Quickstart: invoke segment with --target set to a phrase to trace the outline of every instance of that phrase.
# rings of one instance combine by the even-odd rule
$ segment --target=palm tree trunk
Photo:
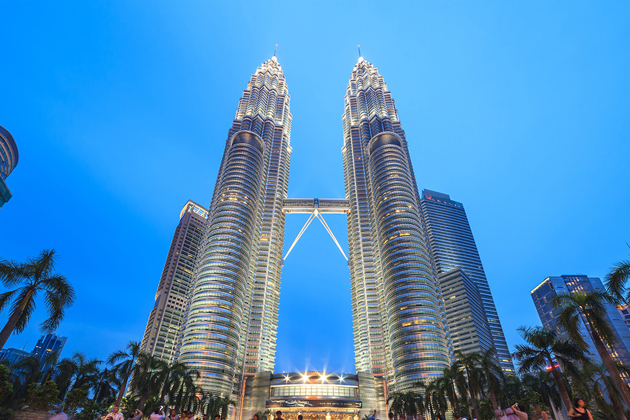
[[[630,394],[626,385],[623,381],[616,366],[597,331],[591,327],[592,338],[596,348],[608,372],[615,384],[626,406],[630,408]],[[622,419],[626,419],[625,415]]]
[[[2,349],[13,332],[18,321],[23,311],[24,306],[31,294],[27,294],[24,299],[20,305],[20,307],[16,309],[15,313],[10,316],[5,326],[0,333],[0,349]]]
[[[472,408],[476,419],[480,419],[477,405],[476,397],[469,388],[471,403],[472,401]]]
[[[493,407],[493,410],[498,410],[498,405],[496,397],[493,391],[491,390],[489,390],[489,395],[491,403]]]
[[[571,401],[564,383],[559,373],[555,367],[553,360],[549,361],[551,368],[551,372],[554,379],[562,400],[567,412],[571,410],[572,406]]]
[[[118,395],[116,403],[116,406],[120,407],[124,395],[125,389],[126,391],[129,375],[126,375],[124,380],[122,384],[121,385]]]

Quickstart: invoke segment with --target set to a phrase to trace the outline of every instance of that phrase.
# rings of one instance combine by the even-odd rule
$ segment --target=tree
[[[614,298],[607,293],[598,291],[588,292],[564,293],[556,295],[551,303],[555,308],[560,310],[558,321],[564,328],[572,341],[582,349],[586,349],[587,345],[582,336],[580,326],[585,318],[589,328],[592,340],[598,353],[608,372],[615,384],[626,406],[630,408],[630,393],[621,378],[619,371],[606,346],[613,348],[615,343],[615,336],[612,328],[607,320],[607,311],[606,304],[614,304]],[[625,418],[625,414],[621,417],[622,413],[618,413],[620,419]]]
[[[116,404],[118,406],[120,406],[130,377],[133,371],[136,362],[140,353],[140,343],[131,340],[127,345],[125,351],[120,350],[111,354],[107,360],[107,364],[112,365],[114,374],[120,379],[121,383]]]
[[[65,310],[73,304],[75,296],[74,290],[64,276],[54,272],[55,250],[45,250],[36,258],[30,258],[22,263],[0,259],[0,280],[6,288],[12,288],[22,283],[22,287],[0,294],[0,312],[11,302],[10,315],[8,321],[0,333],[0,348],[1,350],[12,333],[19,333],[24,330],[36,307],[35,299],[41,291],[44,295],[44,300],[48,310],[48,317],[41,325],[42,332],[52,333],[64,318]]]
[[[556,366],[555,359],[564,367],[568,367],[572,365],[576,362],[586,362],[587,360],[583,350],[578,346],[566,340],[559,339],[557,333],[553,330],[548,329],[544,327],[520,327],[518,331],[528,345],[520,344],[516,346],[517,351],[512,355],[520,362],[519,373],[527,373],[549,369],[554,379],[564,405],[568,412],[572,407],[571,400],[562,377]]]
[[[29,408],[39,410],[49,410],[53,404],[59,402],[58,395],[58,391],[55,384],[52,380],[46,382],[39,385],[35,383],[31,383],[28,388],[28,399],[27,401]]]
[[[479,367],[485,379],[491,404],[494,410],[498,409],[497,395],[501,393],[501,386],[503,382],[503,373],[501,368],[497,363],[497,357],[494,349],[490,348],[481,355],[479,361]]]
[[[625,302],[626,304],[630,304],[630,291],[627,287],[627,283],[630,278],[630,260],[624,260],[615,264],[610,272],[605,276],[605,285],[608,291],[616,300]]]
[[[154,356],[144,353],[138,354],[137,362],[133,369],[133,376],[130,384],[131,388],[141,396],[137,408],[144,412],[146,409],[145,405],[149,397],[158,396],[162,385],[159,381],[159,374],[167,363]]]
[[[481,384],[479,370],[477,367],[480,361],[480,356],[476,353],[469,353],[465,354],[460,351],[456,351],[455,356],[457,360],[453,366],[465,374],[467,380],[461,382],[466,384],[468,394],[471,400],[473,410],[475,418],[479,418],[479,413],[477,403],[477,396],[481,390]],[[463,393],[462,389],[458,390]]]

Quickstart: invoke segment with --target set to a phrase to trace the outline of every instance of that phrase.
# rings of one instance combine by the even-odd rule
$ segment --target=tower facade
[[[350,208],[348,215],[348,235],[356,369],[360,372],[369,372],[386,380],[390,389],[402,390],[411,388],[418,382],[440,376],[449,363],[446,335],[441,312],[437,282],[428,252],[420,208],[420,199],[404,132],[401,127],[394,101],[382,77],[374,66],[361,58],[353,70],[346,91],[343,116],[344,144],[342,148],[346,195]]]
[[[40,337],[33,350],[31,354],[36,357],[40,360],[40,362],[44,363],[46,358],[53,352],[57,352],[61,353],[64,347],[68,337],[63,337],[52,334],[48,334]]]
[[[5,181],[8,176],[17,165],[19,157],[17,146],[11,134],[4,127],[0,126],[0,208],[7,202],[8,202],[12,195]]]
[[[606,291],[599,278],[582,275],[562,275],[547,278],[530,292],[543,326],[557,331],[563,339],[568,339],[568,335],[557,321],[560,310],[553,307],[551,302],[557,294],[568,293],[587,293],[597,291]],[[613,331],[615,338],[614,348],[607,347],[612,359],[626,366],[630,365],[630,331],[624,321],[616,307],[611,304],[606,304],[606,320]],[[589,325],[586,321],[578,326],[581,330],[581,334],[588,346],[588,354],[598,363],[602,363],[591,336]]]
[[[188,296],[191,290],[194,278],[195,263],[201,243],[206,220],[208,213],[206,209],[194,202],[189,200],[180,212],[180,219],[174,234],[156,293],[154,306],[149,317],[141,345],[141,350],[169,363],[177,358],[177,342],[179,338],[185,317]]]
[[[186,325],[183,333],[179,360],[201,373],[199,385],[216,393],[227,395],[238,392],[244,378],[257,372],[274,370],[277,321],[285,217],[282,208],[287,192],[291,149],[290,142],[291,120],[288,89],[282,69],[275,56],[260,66],[252,76],[239,102],[235,118],[229,132],[211,203],[196,270],[195,284],[190,296]]]
[[[431,256],[438,275],[444,274],[455,269],[461,269],[469,279],[473,281],[479,292],[496,352],[502,369],[507,374],[514,374],[514,368],[496,308],[463,205],[458,202],[451,200],[449,195],[427,190],[423,190],[421,205],[426,226]]]

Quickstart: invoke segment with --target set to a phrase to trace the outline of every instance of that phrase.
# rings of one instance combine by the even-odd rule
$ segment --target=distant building
[[[64,347],[68,337],[63,337],[52,334],[47,334],[46,336],[41,336],[32,352],[32,355],[38,358],[43,365],[47,356],[53,352],[58,351],[56,352],[61,353]]]
[[[12,195],[5,181],[8,176],[17,165],[19,156],[17,146],[12,136],[4,127],[0,126],[0,208],[12,197]]]
[[[186,309],[189,294],[193,285],[193,278],[196,257],[202,240],[204,227],[208,213],[206,209],[192,201],[188,201],[181,211],[179,223],[175,231],[155,297],[155,303],[148,320],[141,346],[141,350],[168,362],[173,361],[177,356],[177,343],[182,325],[185,319]]]
[[[22,359],[31,355],[32,354],[22,350],[12,348],[9,348],[0,350],[0,360],[6,360],[12,364],[16,363]]]
[[[630,309],[629,305],[618,305],[617,308],[621,317],[621,318],[630,329]]]
[[[567,338],[566,334],[556,320],[560,310],[552,308],[551,301],[557,294],[579,292],[591,292],[597,290],[605,290],[600,279],[583,275],[564,275],[556,277],[548,277],[530,292],[543,326],[550,329],[555,329],[562,337]],[[609,351],[613,359],[630,367],[630,330],[622,318],[619,310],[613,305],[607,303],[607,320],[614,332],[616,340],[614,351]],[[590,335],[590,327],[585,323],[580,326],[583,336],[589,347],[588,351],[596,361],[600,360]]]
[[[492,342],[497,354],[502,370],[507,374],[514,374],[514,368],[500,321],[464,207],[461,203],[451,200],[449,195],[425,189],[422,191],[421,208],[424,221],[426,226],[430,252],[433,264],[439,277],[451,272],[456,269],[460,269],[461,279],[468,279],[473,282],[474,288],[467,287],[463,284],[450,291],[451,295],[455,289],[460,291],[462,300],[465,293],[469,303],[473,305],[466,310],[479,316],[480,310],[474,307],[476,300],[471,289],[477,289],[486,318],[485,327],[471,320],[466,327],[461,322],[452,320],[453,314],[458,312],[461,308],[449,309],[450,302],[448,296],[443,296],[447,319],[454,350],[468,351],[473,348],[467,340],[466,347],[458,348],[453,338],[453,334],[459,337],[465,332],[462,328],[478,328],[474,333],[469,333],[480,338],[479,345],[483,348],[483,341],[486,334],[486,326],[490,331]],[[457,328],[453,327],[452,322],[457,322]],[[450,312],[451,320],[447,318]]]

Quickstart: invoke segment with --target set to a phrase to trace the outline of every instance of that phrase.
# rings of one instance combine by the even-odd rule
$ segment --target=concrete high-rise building
[[[428,190],[423,190],[421,204],[423,217],[430,246],[431,258],[438,275],[442,275],[456,269],[461,269],[469,279],[473,281],[479,293],[496,353],[503,371],[507,374],[511,374],[515,372],[504,334],[478,251],[463,205],[458,202],[451,200],[449,195]],[[449,301],[445,299],[445,307],[448,313],[448,307]],[[456,330],[450,333],[460,334]],[[464,350],[455,348],[453,350]]]
[[[12,197],[12,195],[5,181],[8,176],[15,168],[18,162],[19,156],[17,146],[12,136],[4,127],[0,126],[0,208]]]
[[[155,297],[155,303],[148,320],[140,349],[169,363],[177,358],[177,344],[185,318],[187,304],[194,278],[195,263],[202,241],[204,228],[207,216],[207,210],[194,202],[189,200],[181,210],[179,223],[174,234]]]
[[[466,274],[462,269],[456,268],[445,273],[441,273],[438,278],[445,309],[453,351],[460,351],[464,353],[476,352],[483,353],[495,347],[492,338],[480,293],[475,283]]]
[[[46,358],[53,352],[61,353],[64,347],[68,337],[63,337],[52,334],[48,334],[40,337],[33,350],[32,355],[38,358],[42,364],[44,363]]]
[[[559,276],[548,277],[530,292],[543,326],[550,329],[555,329],[563,339],[568,339],[568,336],[556,321],[560,310],[554,308],[551,304],[552,299],[558,294],[579,292],[606,291],[599,278],[582,275],[563,275]],[[616,307],[611,304],[606,304],[607,320],[613,330],[615,337],[614,350],[609,348],[612,359],[619,362],[630,367],[630,330]],[[588,346],[588,351],[594,359],[601,363],[600,358],[590,335],[590,328],[586,322],[580,325],[582,335]]]
[[[200,372],[199,386],[227,396],[238,391],[245,376],[274,369],[276,338],[285,217],[282,203],[287,194],[291,150],[290,137],[292,116],[290,112],[290,96],[283,71],[275,56],[260,66],[252,76],[239,102],[235,118],[229,131],[209,211],[205,235],[198,260],[196,283],[191,295],[187,321],[183,335],[179,360]]]
[[[420,198],[406,140],[392,96],[383,78],[372,64],[360,58],[353,70],[346,91],[343,117],[344,145],[342,149],[346,194],[350,209],[347,217],[356,369],[360,372],[369,372],[386,380],[390,390],[403,390],[411,388],[417,383],[442,375],[442,370],[449,365],[446,334],[441,313],[435,274],[432,267],[421,217]]]

